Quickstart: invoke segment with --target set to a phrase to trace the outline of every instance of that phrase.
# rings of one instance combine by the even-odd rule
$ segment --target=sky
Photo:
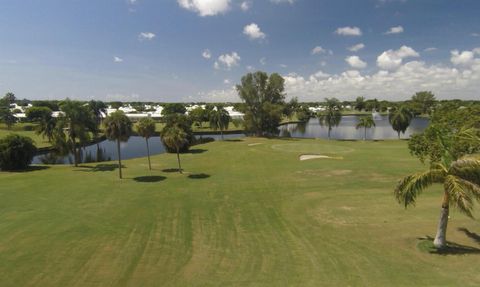
[[[244,74],[260,70],[270,73],[278,73],[284,77],[287,99],[296,97],[301,101],[321,101],[327,97],[335,97],[341,100],[353,100],[360,95],[368,99],[405,100],[417,91],[428,90],[434,92],[438,99],[480,99],[480,0],[219,0],[0,0],[0,93],[13,92],[18,98],[37,99],[72,99],[113,101],[206,102],[239,101],[235,88]]]

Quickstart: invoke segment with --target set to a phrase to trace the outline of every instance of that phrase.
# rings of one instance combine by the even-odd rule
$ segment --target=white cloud
[[[243,1],[240,5],[241,10],[244,11],[248,11],[251,7],[252,3],[249,1]]]
[[[217,61],[215,61],[214,66],[215,69],[219,69],[223,68],[224,69],[229,70],[233,67],[238,65],[241,59],[241,57],[235,52],[230,53],[232,54],[224,54],[219,56]]]
[[[265,57],[262,57],[259,61],[261,65],[266,65],[267,62]]]
[[[435,47],[429,47],[425,49],[424,48],[424,52],[431,52],[437,50],[437,48]]]
[[[243,34],[247,35],[250,39],[254,40],[255,39],[263,39],[266,37],[265,33],[263,33],[258,25],[254,23],[252,23],[250,24],[245,26],[243,30]]]
[[[471,33],[471,36],[474,37],[480,37],[480,33]]]
[[[346,71],[342,73],[333,75],[324,75],[323,71],[320,74],[316,73],[306,77],[294,74],[285,74],[286,91],[289,97],[297,97],[302,101],[318,101],[318,95],[327,95],[344,100],[351,100],[358,96],[364,96],[370,98],[379,98],[389,100],[404,100],[409,98],[416,92],[422,90],[432,90],[439,99],[457,98],[468,99],[476,99],[480,86],[480,60],[473,62],[471,67],[462,71],[455,68],[438,65],[429,65],[421,61],[413,61],[405,63],[393,71],[380,70],[372,74],[363,74],[358,71]]]
[[[222,82],[224,82],[224,84],[229,84],[232,82],[228,79],[226,79]]]
[[[279,66],[282,68],[286,68],[289,67],[285,64],[280,64]]]
[[[181,7],[194,12],[203,17],[206,16],[212,16],[225,13],[230,9],[230,0],[176,0]]]
[[[474,51],[465,51],[459,52],[459,50],[452,50],[451,53],[451,59],[450,57],[451,62],[455,65],[460,65],[467,66],[473,64],[474,62],[475,50],[477,49],[474,49]]]
[[[401,26],[395,26],[397,27],[392,27],[388,30],[390,31],[385,32],[386,35],[395,34],[403,33],[404,32],[404,28]]]
[[[356,27],[352,27],[346,26],[348,27],[344,27],[338,28],[335,32],[336,34],[344,36],[361,36],[362,34],[362,32],[360,28]]]
[[[358,43],[360,44],[357,44],[348,48],[348,50],[352,52],[356,52],[366,47],[365,46],[363,43]]]
[[[313,48],[311,52],[312,55],[321,54],[327,54],[327,53],[331,55],[333,54],[333,51],[325,49],[324,48],[320,46],[317,46]]]
[[[246,67],[247,72],[248,71],[252,71],[255,70],[255,67],[254,67],[250,65],[249,65],[247,66]]]
[[[150,32],[143,32],[141,33],[140,33],[138,37],[140,41],[147,40],[152,40],[156,36],[154,33]]]
[[[367,67],[367,63],[361,60],[360,57],[356,56],[348,56],[350,57],[346,57],[345,60],[351,67],[358,69],[362,69],[366,67]]]
[[[419,57],[419,54],[415,50],[410,47],[406,46],[402,46],[399,50],[389,50],[384,52],[377,57],[377,66],[381,68],[381,69],[390,70],[398,68],[402,63],[404,58],[411,57]]]
[[[202,53],[202,57],[206,59],[210,59],[211,57],[211,53],[209,49],[205,49]]]
[[[275,4],[277,4],[286,3],[293,4],[297,1],[295,0],[271,0],[269,1]]]
[[[113,60],[115,63],[119,63],[123,62],[123,59],[119,57],[115,56],[114,55]]]

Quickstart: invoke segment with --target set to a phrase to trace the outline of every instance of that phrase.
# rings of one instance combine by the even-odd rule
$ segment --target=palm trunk
[[[78,153],[77,149],[76,140],[74,136],[72,136],[71,139],[72,143],[73,141],[73,146],[74,162],[74,166],[77,167],[78,167]]]
[[[330,141],[331,137],[330,138],[331,131],[331,127],[329,127],[328,130],[328,138]]]
[[[433,242],[435,247],[439,249],[444,248],[446,245],[446,234],[448,221],[449,213],[449,199],[447,191],[446,193],[445,191],[444,195],[441,212],[440,214],[440,218],[437,230],[437,233]]]
[[[121,140],[117,139],[117,152],[118,156],[119,172],[119,178],[122,179],[122,169],[121,156],[120,145],[120,141]]]
[[[223,135],[223,131],[224,130],[220,129],[221,134],[221,138],[222,142],[224,139]]]
[[[400,139],[400,131],[396,132],[398,133],[398,139]]]
[[[149,168],[150,171],[152,169],[151,166],[150,154],[149,149],[149,145],[148,138],[146,138],[147,153]]]
[[[180,159],[179,152],[179,148],[177,148],[177,155],[178,167],[179,173],[182,173],[182,171]]]
[[[366,139],[367,129],[368,128],[364,127],[364,142]]]

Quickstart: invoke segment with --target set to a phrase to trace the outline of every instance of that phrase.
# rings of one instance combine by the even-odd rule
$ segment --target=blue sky
[[[64,98],[137,101],[238,101],[233,87],[246,72],[258,70],[281,73],[285,78],[288,97],[295,96],[304,101],[319,101],[326,97],[335,97],[349,101],[358,96],[402,101],[417,90],[431,90],[440,98],[479,99],[480,85],[480,1],[472,0],[335,0],[131,0],[108,0],[96,1],[74,0],[0,0],[0,94],[12,90],[19,98],[40,99],[60,99]]]

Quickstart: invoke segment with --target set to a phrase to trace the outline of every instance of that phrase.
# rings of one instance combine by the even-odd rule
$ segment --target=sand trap
[[[301,161],[315,159],[343,159],[340,157],[332,157],[324,155],[306,154],[302,155],[300,155],[299,160]]]
[[[254,146],[264,144],[262,143],[250,143],[252,144],[248,144],[248,146]]]

